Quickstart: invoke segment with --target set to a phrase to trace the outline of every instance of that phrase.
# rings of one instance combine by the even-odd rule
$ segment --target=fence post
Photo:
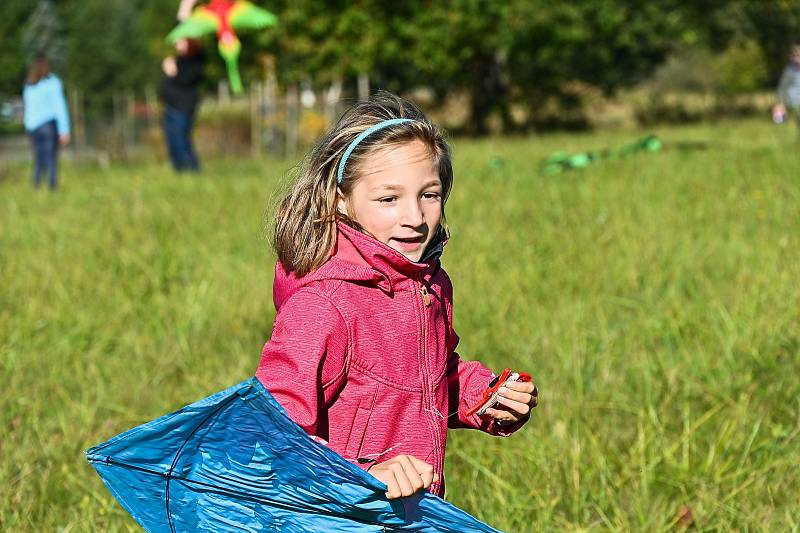
[[[324,112],[326,119],[329,124],[333,124],[338,116],[339,104],[341,97],[343,83],[341,79],[335,79],[325,92],[324,101]]]
[[[125,147],[123,151],[126,156],[130,153],[135,151],[136,142],[135,121],[135,96],[133,90],[129,89],[125,89],[124,95],[123,134],[123,143]]]
[[[76,154],[80,151],[83,132],[83,128],[81,122],[80,97],[80,92],[76,89],[70,89],[69,94],[69,106],[72,124],[72,147]]]
[[[261,56],[264,73],[262,108],[263,119],[262,123],[264,128],[262,141],[270,152],[277,155],[281,154],[281,149],[279,145],[278,124],[278,90],[276,72],[276,60],[274,56],[270,55]]]
[[[294,158],[297,151],[298,140],[299,110],[300,105],[298,88],[296,84],[292,84],[287,87],[286,94],[286,156],[290,158]]]
[[[250,108],[251,142],[251,156],[255,158],[259,158],[261,154],[261,150],[263,122],[263,113],[262,109],[263,97],[263,86],[262,82],[254,82],[251,86],[249,93]]]
[[[218,82],[217,99],[218,106],[226,105],[230,103],[231,96],[230,93],[229,86],[226,80],[221,80]]]
[[[366,73],[361,73],[358,77],[358,96],[359,100],[365,100],[369,98],[370,92],[370,88],[369,75]]]
[[[277,80],[273,72],[266,79],[264,91],[264,104],[265,124],[266,132],[264,141],[270,151],[274,154],[280,153],[280,149],[278,145],[278,139],[276,134],[278,109],[277,92]]]
[[[148,85],[145,89],[146,117],[146,124],[148,131],[152,130],[156,117],[158,117],[156,91],[152,85]]]
[[[124,112],[123,101],[123,97],[118,89],[112,93],[112,108],[113,112],[112,125],[112,134],[110,140],[109,152],[113,158],[115,156],[125,159],[124,149],[123,134],[124,130],[122,113]]]

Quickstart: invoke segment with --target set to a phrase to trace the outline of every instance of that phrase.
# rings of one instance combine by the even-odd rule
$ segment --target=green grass
[[[496,439],[474,432],[451,432],[447,458],[448,500],[506,531],[672,531],[682,507],[689,507],[697,530],[790,531],[800,529],[800,248],[800,153],[792,129],[753,122],[726,122],[722,124],[658,130],[668,149],[554,176],[539,176],[537,163],[550,152],[621,146],[632,140],[632,134],[586,134],[454,142],[456,182],[447,210],[453,234],[443,260],[455,284],[456,318],[462,356],[530,371],[541,390],[541,404],[529,426],[510,439]],[[128,531],[137,529],[82,457],[87,447],[252,375],[272,325],[271,281],[274,258],[263,238],[264,219],[288,162],[213,161],[201,177],[175,176],[156,164],[102,170],[65,163],[61,192],[31,191],[25,169],[14,167],[0,189],[0,531]],[[676,141],[710,141],[706,150],[678,150]]]

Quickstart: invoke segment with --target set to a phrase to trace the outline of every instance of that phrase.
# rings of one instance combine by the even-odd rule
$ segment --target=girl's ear
[[[337,208],[338,212],[344,215],[350,217],[347,209],[347,203],[343,193],[342,193],[341,189],[337,188]]]

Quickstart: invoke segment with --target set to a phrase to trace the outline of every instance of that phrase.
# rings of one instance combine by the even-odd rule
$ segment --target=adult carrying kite
[[[423,492],[408,498],[387,500],[383,483],[310,437],[286,415],[284,410],[256,378],[252,378],[182,409],[121,434],[86,451],[87,458],[120,503],[148,532],[280,531],[289,533],[315,531],[370,532],[401,531],[426,532],[498,532],[492,528],[431,493]]]
[[[216,33],[218,42],[218,49],[226,64],[232,92],[239,94],[242,90],[242,85],[237,63],[241,48],[241,42],[235,32],[245,30],[256,30],[274,26],[277,22],[275,15],[264,9],[242,0],[211,0],[207,5],[199,6],[192,11],[191,15],[175,27],[167,36],[167,41],[174,45],[180,38],[199,38],[212,33]]]

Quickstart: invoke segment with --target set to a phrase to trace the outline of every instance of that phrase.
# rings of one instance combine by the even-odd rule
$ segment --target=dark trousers
[[[39,186],[44,173],[48,173],[48,182],[51,189],[55,190],[57,186],[57,158],[59,145],[57,128],[55,119],[46,123],[33,130],[30,135],[34,158],[33,177],[33,184],[35,188]]]
[[[173,168],[177,171],[200,171],[199,161],[192,142],[191,135],[194,119],[194,113],[166,107],[163,118],[163,128],[169,155]]]

